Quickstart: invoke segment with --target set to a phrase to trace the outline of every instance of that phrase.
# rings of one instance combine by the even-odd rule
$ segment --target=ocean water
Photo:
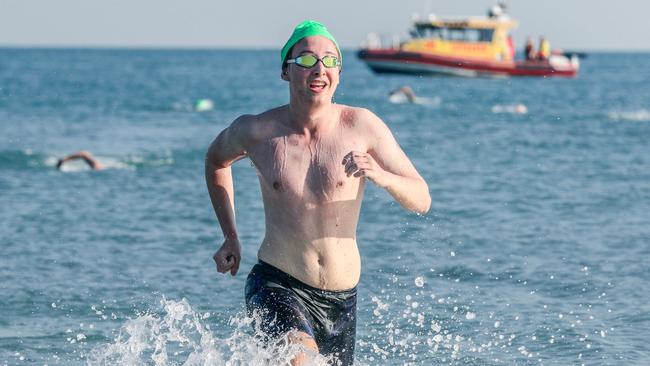
[[[650,265],[650,54],[588,54],[578,79],[465,79],[373,75],[350,51],[347,55],[336,102],[367,107],[384,119],[429,185],[434,205],[425,217],[405,212],[385,192],[368,185],[357,235],[363,264],[359,291],[357,365],[644,365],[650,358],[650,290]],[[264,232],[261,197],[253,168],[245,160],[235,165],[237,221],[243,245],[243,263],[236,278],[217,274],[211,256],[221,243],[222,236],[207,195],[203,174],[203,156],[210,141],[239,114],[260,112],[288,101],[287,84],[280,80],[276,51],[0,49],[0,365],[284,365],[297,350],[283,345],[265,346],[242,312],[244,282]],[[108,169],[95,172],[76,162],[57,172],[56,159],[78,150],[90,150]],[[415,105],[388,98],[390,90],[409,84],[419,97]]]

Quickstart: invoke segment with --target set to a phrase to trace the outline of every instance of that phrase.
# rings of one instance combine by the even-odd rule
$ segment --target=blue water
[[[424,217],[405,212],[384,192],[369,185],[357,235],[363,263],[359,293],[357,359],[359,365],[504,364],[644,365],[650,357],[650,293],[645,286],[650,280],[650,79],[650,54],[589,54],[577,79],[476,79],[375,76],[348,51],[336,102],[370,108],[383,118],[429,184],[433,209]],[[265,349],[257,344],[242,312],[243,286],[264,232],[263,213],[256,175],[247,160],[235,164],[237,220],[245,251],[241,270],[235,278],[218,274],[210,257],[221,243],[221,234],[204,187],[203,153],[215,135],[241,113],[258,113],[288,101],[287,84],[280,79],[276,51],[209,51],[0,49],[0,365],[52,365],[115,364],[136,365],[265,364],[264,357],[280,360],[290,349]],[[56,159],[77,150],[90,150],[109,168],[95,173],[74,162],[57,172]],[[409,84],[422,99],[422,104],[395,104],[388,101],[389,90]],[[200,98],[213,101],[214,109],[198,112],[194,106]],[[515,104],[525,104],[528,114],[511,113]]]

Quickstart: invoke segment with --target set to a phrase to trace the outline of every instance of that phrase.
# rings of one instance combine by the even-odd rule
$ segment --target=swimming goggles
[[[327,55],[319,59],[319,58],[314,55],[309,54],[305,54],[292,59],[287,59],[286,62],[288,65],[293,63],[304,68],[311,68],[315,66],[320,60],[326,68],[334,68],[340,66],[341,64],[340,60],[336,56]]]

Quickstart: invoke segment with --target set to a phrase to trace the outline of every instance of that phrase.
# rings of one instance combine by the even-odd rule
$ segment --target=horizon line
[[[0,49],[15,49],[26,50],[30,49],[53,50],[130,50],[153,51],[172,51],[176,50],[191,51],[232,50],[238,50],[279,51],[281,47],[261,46],[223,46],[193,45],[189,46],[183,45],[100,45],[102,44],[92,45],[58,44],[45,45],[37,44],[33,45],[25,44],[6,44],[0,43]],[[650,49],[642,48],[595,48],[591,49],[587,48],[567,48],[559,50],[570,53],[650,53]],[[349,51],[356,51],[362,47],[341,47],[342,50]]]

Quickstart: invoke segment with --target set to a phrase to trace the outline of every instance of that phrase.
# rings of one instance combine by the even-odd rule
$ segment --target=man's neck
[[[288,123],[290,127],[307,134],[313,135],[325,132],[331,128],[331,123],[334,116],[334,107],[333,103],[321,104],[298,105],[298,103],[290,103],[288,107],[288,112],[289,118]]]

